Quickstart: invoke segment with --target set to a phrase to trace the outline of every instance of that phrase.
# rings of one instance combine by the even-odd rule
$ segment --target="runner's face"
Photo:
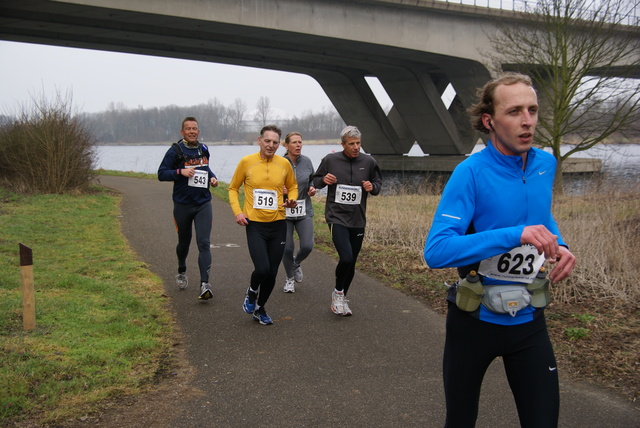
[[[190,144],[194,144],[198,141],[199,133],[198,123],[194,121],[186,121],[183,125],[181,132],[181,134],[185,141]]]
[[[345,155],[350,158],[355,158],[359,155],[361,147],[361,142],[359,138],[353,137],[347,137],[345,141],[341,143],[344,151]]]
[[[289,142],[286,146],[286,148],[289,154],[296,157],[299,157],[301,153],[302,147],[302,137],[298,135],[295,135],[290,137]]]
[[[483,118],[484,125],[490,130],[492,141],[497,149],[506,155],[521,155],[529,151],[532,146],[535,130],[538,120],[538,107],[537,96],[533,88],[523,83],[518,83],[510,85],[501,85],[495,88],[494,97],[494,115],[485,114]]]
[[[260,153],[261,157],[269,159],[273,157],[280,143],[279,140],[279,135],[274,131],[265,131],[263,135],[258,138],[258,144],[260,147]]]

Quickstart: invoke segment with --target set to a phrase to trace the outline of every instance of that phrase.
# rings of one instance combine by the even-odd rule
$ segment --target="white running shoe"
[[[285,283],[284,290],[285,293],[293,293],[295,292],[295,288],[294,283],[295,285],[294,278],[287,278]]]
[[[212,298],[213,296],[211,288],[209,283],[207,283],[203,282],[202,284],[201,282],[200,294],[197,299],[203,300],[207,300]]]
[[[332,294],[332,298],[331,309],[335,314],[339,315],[343,315],[344,313],[344,294],[343,292],[334,290]]]
[[[343,301],[343,311],[342,315],[345,316],[351,316],[352,314],[352,312],[348,305],[348,301],[349,302],[346,298]]]
[[[176,283],[179,289],[183,290],[187,288],[188,284],[188,279],[186,275],[187,274],[179,274],[175,276],[176,280]]]
[[[293,269],[293,271],[295,282],[302,282],[303,278],[303,275],[302,270],[300,265],[294,262]]]

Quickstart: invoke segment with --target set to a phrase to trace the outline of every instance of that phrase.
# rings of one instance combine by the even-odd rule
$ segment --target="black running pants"
[[[508,382],[516,402],[521,428],[552,428],[557,426],[559,411],[559,388],[557,367],[544,316],[539,316],[532,321],[521,325],[507,326],[493,324],[482,321],[457,308],[455,304],[449,303],[446,325],[446,336],[443,365],[443,373],[447,413],[446,428],[471,428],[475,426],[482,381],[485,373],[491,362],[498,356],[502,357]]]
[[[192,230],[195,226],[197,248],[199,252],[198,261],[201,282],[209,282],[209,277],[212,260],[210,244],[210,238],[212,227],[212,206],[210,201],[199,205],[193,204],[183,204],[174,202],[174,210],[173,212],[175,225],[178,233],[178,243],[176,249],[178,261],[178,271],[182,273],[186,272],[186,262],[192,237]]]
[[[339,256],[339,261],[335,271],[336,281],[335,290],[343,291],[346,296],[355,273],[355,268],[358,256],[361,249],[364,237],[365,228],[350,228],[337,224],[329,224],[333,242]]]
[[[250,288],[254,291],[259,292],[257,302],[258,307],[264,307],[274,287],[280,263],[282,259],[286,240],[286,223],[284,219],[272,222],[262,222],[250,221],[246,228],[246,233],[249,252],[254,265],[254,270],[251,275],[250,284]]]

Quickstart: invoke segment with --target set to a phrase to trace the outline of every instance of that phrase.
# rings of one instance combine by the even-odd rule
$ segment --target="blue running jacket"
[[[566,246],[551,212],[553,183],[556,169],[556,160],[551,154],[539,149],[533,148],[528,151],[526,169],[522,170],[523,160],[521,156],[506,156],[499,153],[489,140],[487,147],[469,157],[456,167],[444,190],[425,244],[424,259],[431,268],[459,267],[476,263],[484,259],[507,252],[520,245],[520,237],[525,226],[542,224],[558,237],[558,244]],[[504,325],[517,325],[533,320],[534,307],[530,307],[520,310],[514,318],[508,314],[496,314],[481,306],[479,316],[481,320]],[[505,282],[485,277],[484,285],[505,283]],[[472,234],[466,234],[471,223],[476,231]]]

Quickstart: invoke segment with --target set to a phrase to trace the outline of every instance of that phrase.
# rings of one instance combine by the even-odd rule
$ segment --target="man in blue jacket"
[[[557,427],[559,409],[559,390],[557,368],[544,317],[544,307],[548,300],[548,282],[536,276],[545,260],[554,266],[549,275],[552,283],[568,278],[577,262],[563,240],[551,212],[552,192],[556,166],[555,158],[547,152],[532,147],[538,116],[537,95],[528,76],[515,73],[507,73],[489,82],[478,93],[480,101],[469,109],[475,130],[489,134],[490,138],[486,148],[463,161],[454,171],[444,190],[425,245],[424,258],[431,268],[458,267],[462,278],[449,290],[443,370],[447,413],[446,427],[475,427],[482,379],[489,364],[498,356],[502,357],[522,427]],[[532,285],[543,283],[541,293]]]
[[[158,170],[158,177],[160,181],[173,181],[174,220],[178,235],[178,243],[176,249],[178,261],[178,273],[176,277],[176,284],[182,289],[187,288],[188,280],[186,273],[186,261],[192,236],[192,228],[195,226],[197,244],[199,252],[198,261],[200,277],[199,299],[206,300],[213,297],[209,281],[211,262],[210,236],[212,227],[212,217],[211,194],[208,186],[216,187],[218,182],[216,177],[209,167],[210,154],[207,146],[199,142],[198,138],[200,133],[197,120],[193,117],[186,117],[182,123],[181,134],[183,138],[168,149]]]

